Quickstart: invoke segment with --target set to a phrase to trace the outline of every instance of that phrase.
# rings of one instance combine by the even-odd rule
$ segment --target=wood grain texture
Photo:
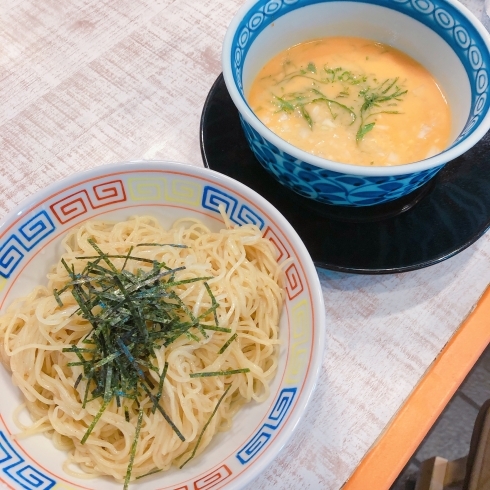
[[[220,71],[221,44],[228,24],[242,2],[236,0],[5,0],[0,3],[0,211],[0,219],[39,189],[74,172],[111,162],[135,159],[167,159],[202,165],[199,144],[199,120],[206,95]],[[293,439],[269,469],[247,488],[259,490],[284,489],[340,489],[472,308],[490,281],[490,240],[487,234],[473,246],[447,261],[423,270],[391,276],[361,276],[319,271],[326,303],[327,341],[322,374],[309,408]],[[463,1],[479,18],[483,11],[483,0]]]

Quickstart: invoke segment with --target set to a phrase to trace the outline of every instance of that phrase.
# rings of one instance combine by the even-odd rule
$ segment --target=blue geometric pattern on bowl
[[[10,479],[17,483],[23,488],[27,490],[50,490],[56,485],[56,481],[51,478],[46,472],[42,472],[24,459],[14,448],[9,442],[7,437],[0,430],[0,469],[4,474],[3,476],[9,481]]]
[[[244,465],[251,461],[267,444],[275,432],[280,426],[292,405],[294,399],[296,395],[297,391],[296,387],[282,389],[266,421],[250,440],[237,452],[236,457],[241,464]]]
[[[441,169],[443,165],[420,172],[402,175],[373,177],[361,176],[339,173],[312,165],[297,159],[279,149],[256,132],[250,125],[240,118],[248,142],[257,159],[266,170],[282,184],[300,195],[326,204],[350,206],[368,206],[390,201],[408,194],[427,182]]]
[[[44,209],[31,218],[22,220],[17,229],[7,236],[4,242],[0,244],[0,277],[9,278],[12,273],[19,263],[34,246],[56,230],[52,218]]]
[[[202,199],[202,207],[213,211],[219,214],[220,212],[220,205],[224,206],[224,210],[230,219],[234,222],[239,225],[251,224],[255,225],[260,229],[264,228],[265,222],[260,215],[245,204],[239,203],[237,198],[217,188],[209,186],[205,186]]]
[[[416,174],[385,178],[370,178],[353,176],[345,177],[347,181],[340,174],[312,166],[290,156],[259,136],[249,125],[242,120],[248,141],[257,158],[268,171],[278,178],[280,182],[300,194],[326,203],[355,206],[365,206],[393,200],[412,191],[424,183],[438,171],[441,167]],[[474,26],[454,7],[438,0],[369,0],[368,3],[389,8],[408,15],[430,28],[449,44],[461,61],[464,66],[470,82],[472,97],[469,117],[463,130],[453,145],[467,138],[475,129],[488,110],[490,100],[488,96],[490,57],[486,44]],[[243,93],[242,75],[244,62],[251,45],[260,33],[278,18],[290,12],[302,7],[335,0],[259,0],[244,17],[237,29],[231,46],[231,63],[234,81],[245,103],[247,103]],[[393,190],[384,198],[379,197],[386,192],[386,186]],[[341,196],[344,192],[349,198],[348,203]],[[364,0],[352,0],[362,4]],[[303,176],[312,179],[304,181]]]

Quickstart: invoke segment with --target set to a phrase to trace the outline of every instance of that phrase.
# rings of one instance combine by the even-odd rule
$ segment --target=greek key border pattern
[[[50,205],[50,208],[57,220],[62,224],[66,223],[85,214],[90,210],[93,210],[113,204],[123,202],[127,200],[123,182],[120,180],[101,182],[93,186],[81,189],[65,197]]]
[[[202,207],[220,214],[220,206],[223,206],[224,210],[231,220],[238,225],[251,224],[257,225],[260,230],[265,226],[265,219],[249,206],[240,202],[235,196],[225,192],[218,188],[207,185],[204,188],[202,200]]]
[[[277,430],[281,425],[292,406],[297,392],[296,387],[282,389],[266,421],[257,432],[235,455],[239,462],[243,465],[247,464],[263,450],[270,441]]]
[[[41,210],[32,217],[28,217],[20,222],[15,231],[8,234],[4,240],[0,241],[0,276],[6,279],[10,277],[13,272],[28,252],[34,248],[39,242],[55,231],[54,221],[47,211]]]
[[[15,450],[8,440],[3,431],[0,431],[0,470],[8,480],[16,483],[26,490],[49,490],[53,488],[57,482],[45,473],[36,468]]]

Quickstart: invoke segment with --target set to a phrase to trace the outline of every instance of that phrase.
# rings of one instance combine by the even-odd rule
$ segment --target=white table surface
[[[134,159],[167,159],[202,166],[199,142],[199,124],[202,107],[210,87],[220,72],[221,43],[227,26],[242,0],[1,0],[0,11],[0,219],[28,195],[72,173],[106,163]],[[280,456],[248,489],[340,489],[477,301],[490,281],[490,238],[487,234],[471,247],[447,261],[420,271],[384,276],[360,276],[318,270],[326,302],[327,332],[325,358],[318,386],[303,422]],[[481,19],[484,0],[464,0],[465,4]]]

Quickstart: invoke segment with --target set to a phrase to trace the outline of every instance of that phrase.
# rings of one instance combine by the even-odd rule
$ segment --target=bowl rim
[[[287,422],[288,430],[281,430],[270,444],[269,449],[262,454],[249,469],[245,468],[233,481],[225,484],[223,488],[238,490],[258,477],[280,454],[305,416],[318,383],[323,363],[325,352],[327,318],[324,299],[318,273],[311,257],[301,238],[281,212],[270,202],[248,186],[233,178],[210,169],[172,160],[135,160],[106,163],[87,169],[77,171],[38,190],[24,199],[0,219],[0,240],[5,239],[15,224],[43,205],[46,196],[54,192],[82,184],[106,174],[126,173],[143,169],[152,171],[187,172],[194,178],[212,180],[217,184],[240,192],[267,216],[271,217],[284,235],[291,243],[291,248],[296,251],[309,285],[312,312],[311,327],[316,339],[312,346],[311,362],[303,383],[303,391],[296,402],[295,410],[290,413]],[[264,402],[272,404],[274,400],[272,396]]]
[[[463,154],[475,145],[490,129],[490,108],[470,135],[442,152],[429,158],[417,162],[399,165],[370,167],[346,163],[337,162],[319,157],[298,148],[277,135],[261,122],[248,105],[238,89],[233,77],[231,59],[231,51],[235,34],[244,17],[259,0],[246,0],[234,16],[226,31],[222,47],[221,61],[224,80],[230,96],[243,119],[266,140],[270,142],[280,150],[305,163],[319,168],[336,172],[342,174],[355,175],[369,177],[409,175],[432,169],[445,164]],[[475,15],[466,7],[456,0],[438,0],[452,6],[462,14],[472,25],[480,35],[486,47],[490,52],[490,34]],[[343,2],[349,2],[353,0],[326,0],[322,3]],[[356,0],[355,3],[362,3],[371,4],[370,0]]]

